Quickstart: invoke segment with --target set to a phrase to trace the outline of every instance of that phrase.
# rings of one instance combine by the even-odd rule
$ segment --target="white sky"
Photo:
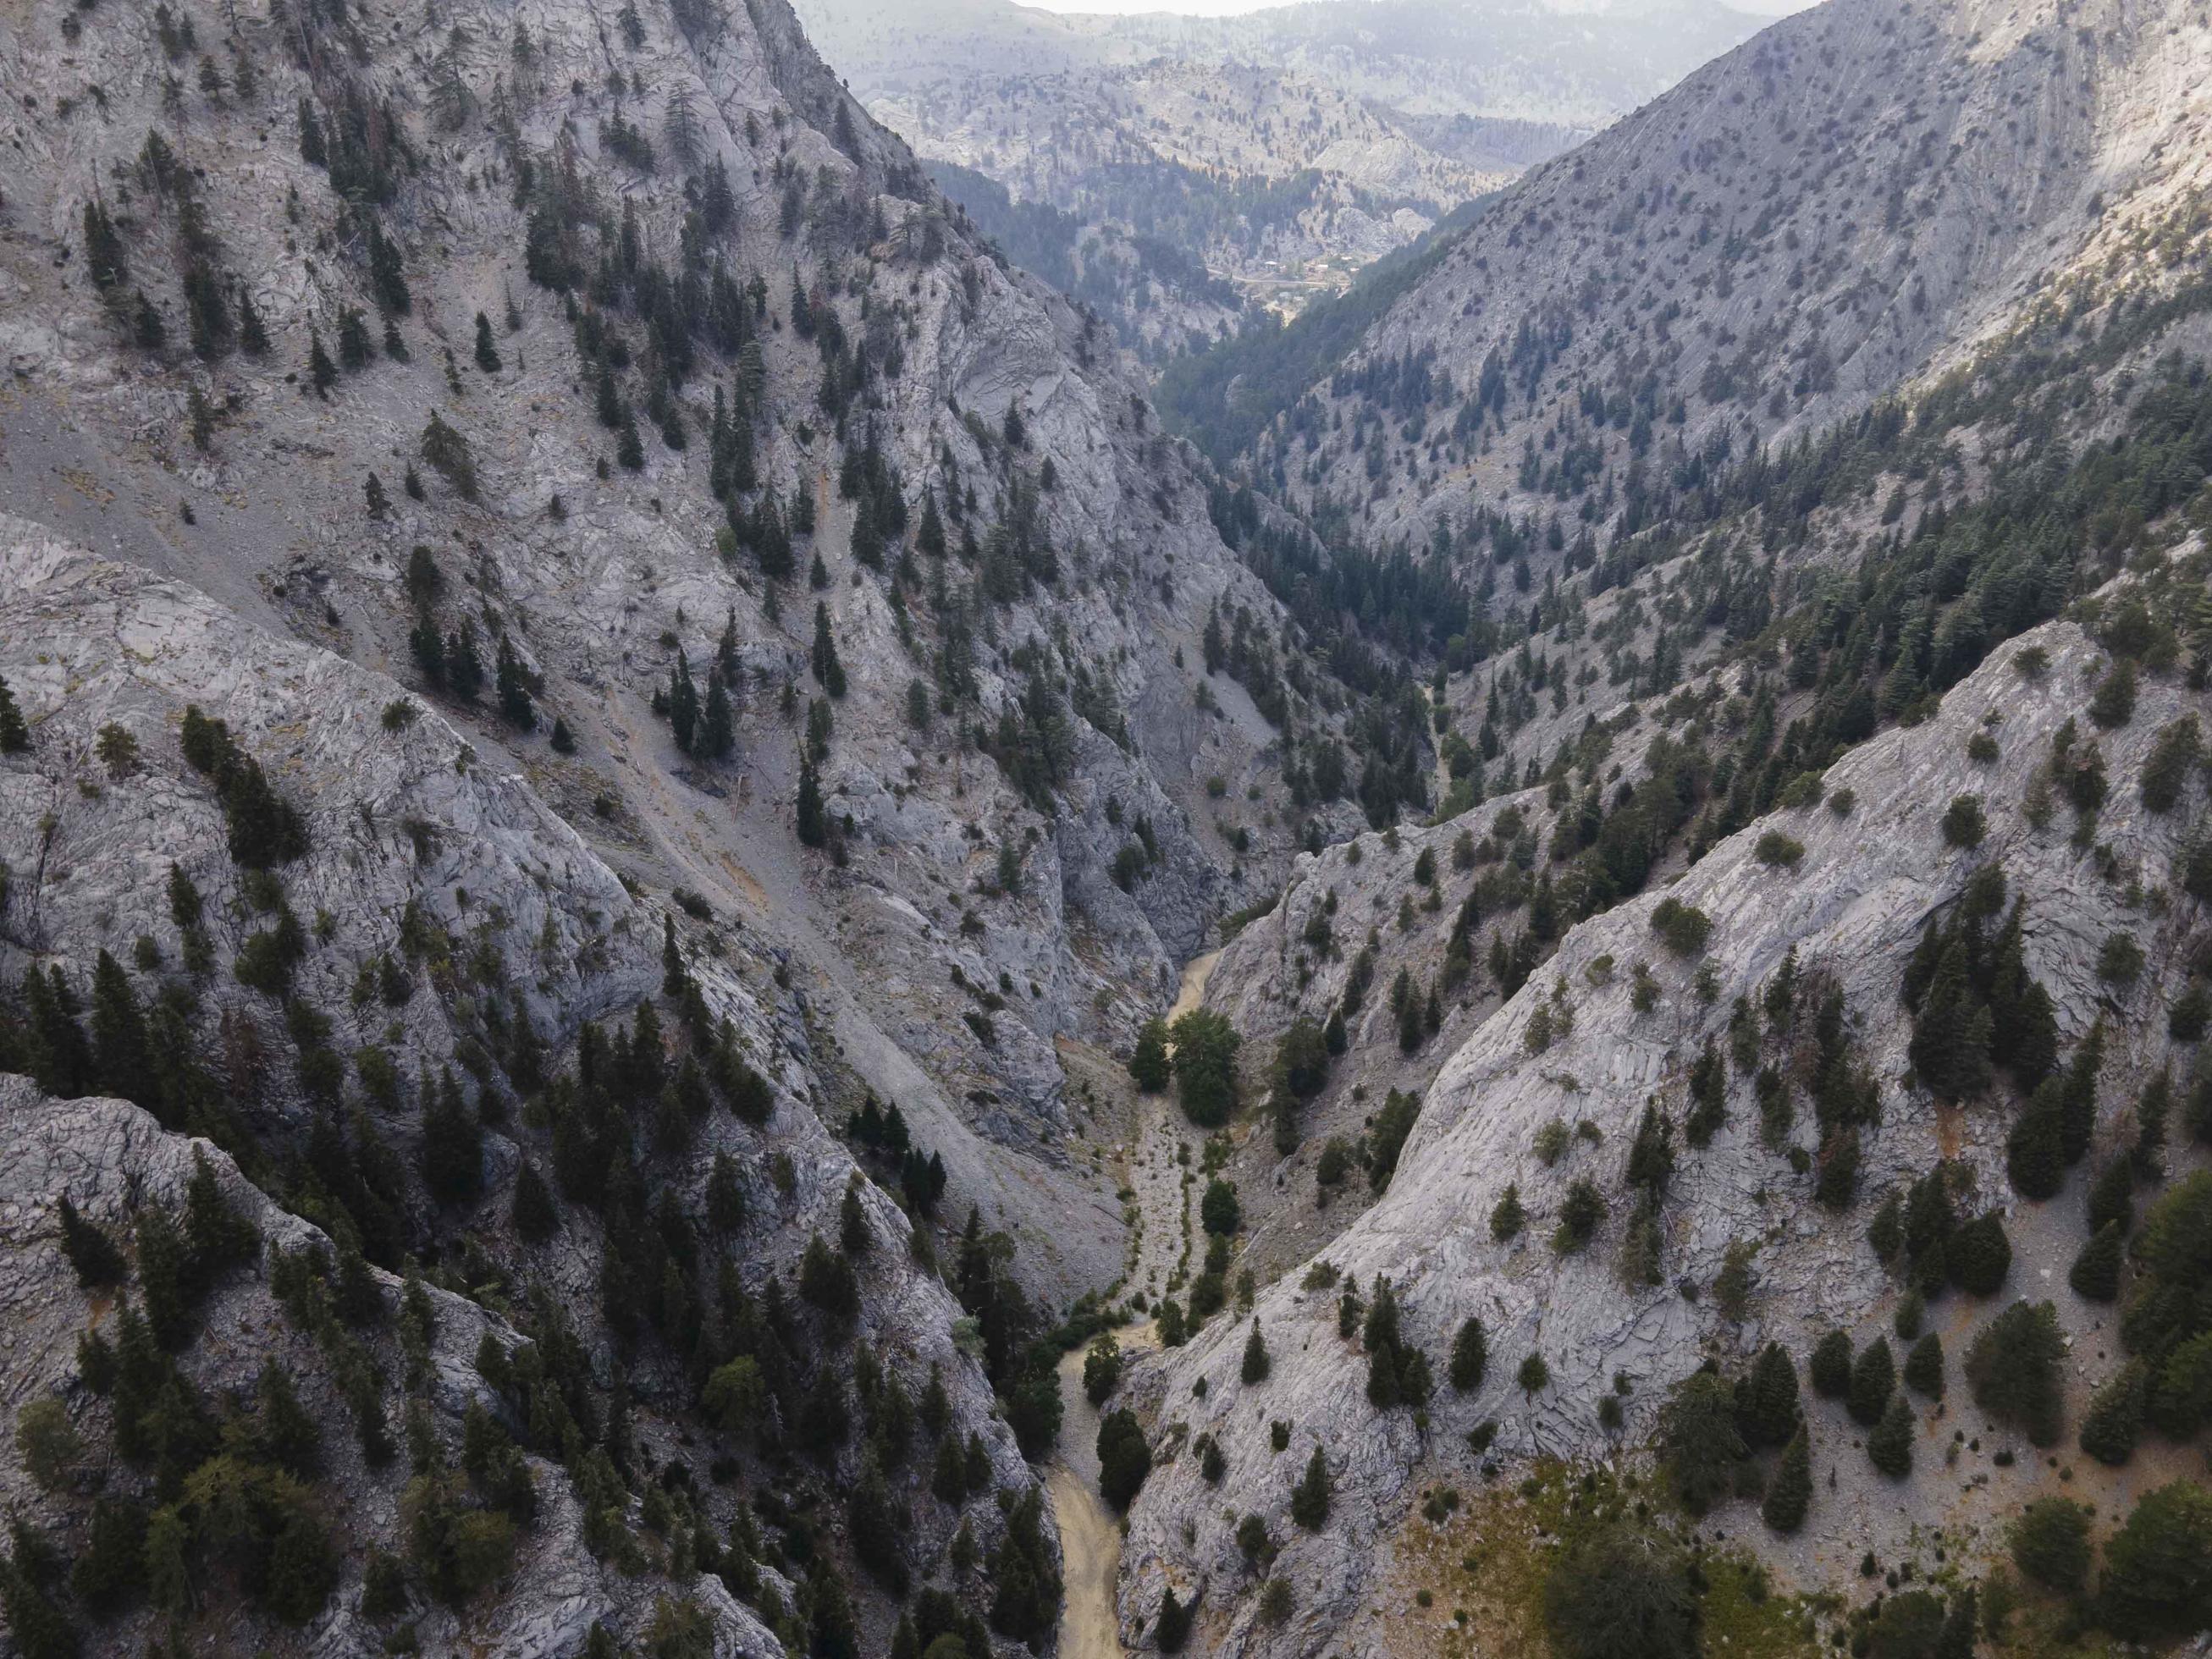
[[[1019,3],[1055,12],[1097,14],[1110,13],[1170,12],[1195,15],[1225,15],[1253,11],[1283,3],[1285,0],[1019,0]],[[1757,15],[1778,16],[1804,9],[1814,0],[1727,0],[1738,9]]]

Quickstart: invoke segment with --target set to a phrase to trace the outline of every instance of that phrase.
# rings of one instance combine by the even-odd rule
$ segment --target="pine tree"
[[[501,719],[516,729],[526,732],[535,730],[536,714],[529,672],[503,633],[497,645],[495,680]]]
[[[1248,1387],[1265,1381],[1271,1371],[1271,1358],[1256,1318],[1252,1322],[1243,1357],[1240,1372],[1241,1381]]]
[[[1138,1088],[1145,1093],[1158,1093],[1167,1086],[1170,1075],[1165,1024],[1158,1018],[1149,1019],[1139,1028],[1127,1070]]]
[[[843,698],[848,690],[846,676],[838,654],[825,602],[817,604],[811,667],[814,676],[833,699]]]
[[[518,1235],[527,1243],[541,1243],[560,1228],[559,1214],[550,1189],[533,1163],[526,1158],[519,1164],[511,1202],[511,1219]]]
[[[59,1200],[58,1212],[63,1249],[82,1287],[92,1290],[122,1283],[128,1271],[119,1249],[105,1229],[82,1218],[65,1193]]]
[[[727,757],[734,747],[734,724],[730,698],[725,685],[722,672],[718,668],[709,672],[708,692],[693,752],[703,760],[714,761]]]
[[[1944,950],[1932,981],[1921,1005],[1909,1052],[1919,1079],[1941,1097],[1954,1101],[1978,1094],[1988,1086],[1990,1023],[1987,1011],[1978,1006],[1969,981],[1964,940],[1954,940]]]
[[[482,1182],[482,1128],[477,1115],[471,1110],[450,1068],[446,1068],[436,1088],[422,1089],[422,1163],[424,1182],[433,1198],[440,1203],[456,1203],[471,1195]]]
[[[2065,1170],[2064,1143],[2065,1082],[2061,1078],[2047,1078],[2034,1091],[2007,1139],[2007,1170],[2013,1188],[2024,1198],[2040,1201],[2054,1197],[2063,1185]]]
[[[1161,1653],[1180,1653],[1186,1647],[1194,1616],[1195,1602],[1187,1605],[1179,1601],[1170,1584],[1164,1589],[1161,1603],[1154,1621],[1153,1634],[1155,1646]]]
[[[2094,1133],[2097,1109],[2097,1078],[2102,1064],[2106,1042],[2104,1026],[2100,1018],[2092,1027],[2069,1062],[2064,1074],[2059,1138],[2061,1152],[2067,1167],[2078,1163],[2087,1149]]]
[[[309,358],[309,377],[311,384],[319,397],[327,398],[330,389],[337,380],[337,368],[321,340],[319,331],[311,324],[311,341]]]
[[[2124,1234],[2118,1221],[2109,1221],[2086,1242],[2069,1270],[2069,1283],[2076,1294],[2089,1301],[2108,1304],[2117,1300],[2124,1248]]]
[[[827,816],[817,773],[811,757],[801,756],[795,815],[796,834],[803,845],[814,848],[823,847],[828,839]]]
[[[1945,1392],[1944,1353],[1939,1335],[1932,1330],[1923,1334],[1908,1352],[1902,1374],[1905,1386],[1925,1397],[1940,1400]]]
[[[30,747],[30,737],[26,723],[3,676],[0,676],[0,753],[20,753],[27,751]]]
[[[127,975],[108,951],[102,949],[97,956],[92,989],[91,1019],[93,1050],[100,1085],[107,1092],[150,1109],[158,1103],[159,1093],[151,1066],[145,1021]]]
[[[1327,1524],[1330,1511],[1332,1484],[1322,1449],[1318,1443],[1314,1447],[1302,1478],[1294,1486],[1290,1501],[1290,1515],[1294,1523],[1305,1531],[1316,1532]]]
[[[625,470],[635,472],[641,471],[644,464],[644,453],[633,410],[626,402],[621,408],[617,453],[617,462]]]
[[[1863,1425],[1872,1426],[1879,1421],[1896,1382],[1893,1359],[1887,1340],[1877,1336],[1856,1358],[1851,1369],[1846,1401],[1850,1416]]]
[[[1526,1214],[1517,1191],[1517,1183],[1509,1183],[1505,1192],[1492,1210],[1490,1219],[1491,1232],[1494,1240],[1500,1243],[1509,1242],[1521,1232],[1525,1225]]]
[[[498,373],[504,366],[495,346],[489,320],[485,313],[478,311],[475,318],[474,359],[479,369],[487,374]]]
[[[672,669],[668,701],[668,716],[678,748],[690,752],[699,714],[699,701],[689,665],[687,653],[679,647]]]
[[[1754,1448],[1784,1444],[1796,1433],[1800,1419],[1799,1387],[1796,1367],[1780,1344],[1770,1342],[1762,1349],[1740,1395],[1740,1419],[1745,1439]]]
[[[1911,1473],[1913,1461],[1913,1443],[1917,1422],[1902,1391],[1892,1392],[1867,1440],[1868,1455],[1875,1468],[1893,1479],[1901,1480]]]
[[[1796,1532],[1802,1525],[1808,1508],[1813,1486],[1809,1457],[1809,1442],[1807,1426],[1801,1422],[1784,1450],[1772,1480],[1769,1484],[1761,1507],[1761,1518],[1771,1529],[1785,1534]]]
[[[2079,1443],[2083,1451],[2108,1465],[2124,1465],[2131,1456],[2140,1437],[2149,1400],[2150,1362],[2139,1356],[2128,1361],[2094,1395],[2083,1417],[2079,1433]]]
[[[1470,1316],[1462,1322],[1454,1340],[1448,1375],[1452,1389],[1459,1394],[1472,1393],[1481,1386],[1486,1371],[1487,1354],[1486,1332],[1480,1318]]]

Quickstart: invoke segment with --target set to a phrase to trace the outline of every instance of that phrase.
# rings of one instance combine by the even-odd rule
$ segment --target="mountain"
[[[1229,18],[1064,16],[995,0],[892,10],[837,0],[811,0],[802,14],[826,55],[875,113],[929,157],[984,173],[1020,198],[1192,249],[1259,308],[1291,314],[1381,254],[1410,243],[1447,212],[1572,144],[1751,33],[1753,19],[1693,1],[1579,11],[1452,0],[1323,0]]]
[[[2008,1528],[2058,1493],[2123,1515],[2199,1432],[2185,1412],[2160,1437],[2110,1434],[2173,1352],[2164,1267],[2122,1285],[2106,1270],[2138,1216],[2173,1229],[2205,1201],[2208,845],[2196,823],[2212,653],[2212,216],[2205,192],[2201,17],[2189,8],[1943,9],[1837,1],[1781,23],[1573,153],[1531,171],[1453,234],[1284,328],[1173,365],[1164,403],[1224,467],[1216,522],[1284,506],[1429,596],[1369,619],[1431,667],[1434,814],[1301,859],[1276,906],[1243,924],[1185,1000],[1240,1034],[1252,1131],[1205,1163],[1254,1296],[1190,1331],[1204,1276],[1147,1281],[1166,1344],[1122,1386],[1169,1446],[1132,1505],[1118,1600],[1125,1638],[1187,1617],[1210,1652],[1603,1647],[1610,1600],[1693,1595],[1704,1629],[1784,1649],[1894,1634],[1883,1593],[1942,1570],[2002,1583]],[[2134,1540],[2106,1534],[2121,1581]]]
[[[244,1649],[600,1650],[605,1643],[882,1650],[903,1613],[976,1648],[1049,1635],[1061,1556],[1036,1473],[1060,1414],[1053,1336],[1071,1304],[1111,1285],[1125,1252],[1111,1146],[1127,1104],[1094,1087],[1220,911],[1266,889],[1298,845],[1367,821],[1356,771],[1316,792],[1294,757],[1334,748],[1403,671],[1307,636],[1212,529],[1202,479],[1094,323],[998,256],[834,81],[783,6],[440,10],[277,5],[21,12],[0,49],[10,151],[0,329],[11,372],[0,464],[0,1049],[14,1147],[40,1149],[9,1218],[9,1279],[40,1334],[8,1367],[11,1401],[58,1403],[0,1468],[14,1515],[5,1607],[15,1644],[208,1642]],[[1206,672],[1205,638],[1228,630],[1249,688]],[[203,1153],[236,1224],[189,1194]],[[1403,735],[1380,737],[1393,777],[1425,764]]]
[[[1252,459],[1295,497],[1324,489],[1372,542],[1420,537],[1476,509],[1615,526],[1649,520],[1686,468],[1809,436],[2024,328],[2058,322],[2111,282],[2157,282],[2160,261],[2139,262],[2136,249],[2191,242],[2203,229],[2205,89],[2182,65],[2203,22],[2185,5],[2064,16],[2052,8],[1948,6],[1916,9],[1856,0],[1786,19],[1582,149],[1537,169],[1464,234]]]

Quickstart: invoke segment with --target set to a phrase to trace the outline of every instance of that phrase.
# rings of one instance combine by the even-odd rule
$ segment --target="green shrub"
[[[2036,1446],[2054,1444],[2060,1433],[2064,1349],[2052,1304],[2017,1301],[1984,1328],[1970,1348],[1963,1369],[1976,1403],[2001,1420],[2021,1429]]]
[[[1700,1651],[1700,1607],[1688,1564],[1679,1546],[1663,1536],[1616,1523],[1562,1549],[1547,1576],[1543,1593],[1543,1615],[1559,1659],[1693,1659]]]
[[[1704,950],[1711,933],[1711,919],[1699,908],[1681,902],[1670,896],[1661,900],[1652,911],[1650,927],[1671,951],[1684,957],[1694,957]]]
[[[2105,1621],[2118,1634],[2136,1640],[2194,1632],[2212,1623],[2212,1492],[2197,1480],[2183,1479],[2147,1493],[2106,1547],[2106,1565],[2099,1591]]]
[[[2086,1585],[2091,1560],[2090,1514],[2084,1505],[2062,1497],[2045,1497],[2030,1502],[2011,1524],[2007,1536],[2013,1561],[2028,1578],[2061,1594],[2076,1594]]]
[[[1759,837],[1754,847],[1754,856],[1763,864],[1770,867],[1795,868],[1803,857],[1806,850],[1802,842],[1778,830],[1769,830]]]
[[[1972,794],[1961,794],[1953,799],[1940,824],[1946,843],[1956,848],[1971,849],[1979,846],[1987,833],[1981,797]]]

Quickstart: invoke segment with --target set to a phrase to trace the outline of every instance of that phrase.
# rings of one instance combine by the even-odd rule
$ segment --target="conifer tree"
[[[1809,1458],[1809,1442],[1807,1426],[1801,1422],[1784,1450],[1773,1478],[1769,1484],[1760,1508],[1762,1519],[1771,1530],[1786,1534],[1796,1532],[1802,1525],[1809,1505],[1813,1486]]]
[[[489,320],[486,313],[480,310],[475,315],[475,331],[474,359],[479,369],[487,374],[498,373],[503,367],[503,362],[496,349]]]
[[[734,722],[730,697],[726,686],[722,671],[719,667],[709,672],[708,691],[693,751],[702,759],[714,761],[726,758],[734,748]]]
[[[1134,1049],[1127,1064],[1127,1071],[1140,1091],[1155,1094],[1166,1087],[1170,1075],[1165,1024],[1156,1017],[1146,1021],[1139,1030]]]
[[[1944,1355],[1940,1336],[1932,1330],[1923,1334],[1908,1352],[1902,1373],[1905,1386],[1925,1397],[1940,1400],[1945,1392]]]
[[[127,975],[108,951],[102,949],[97,956],[92,989],[91,1021],[93,1049],[100,1083],[106,1091],[151,1109],[158,1102],[159,1093],[152,1071],[145,1021]]]
[[[1249,1386],[1266,1381],[1273,1364],[1256,1317],[1251,1324],[1240,1368],[1241,1382]]]
[[[617,452],[617,463],[625,470],[634,472],[641,471],[644,464],[643,450],[633,409],[625,402],[621,407]]]
[[[2149,1400],[2150,1367],[2148,1360],[2139,1356],[2130,1359],[2096,1392],[2084,1414],[2079,1433],[2081,1449],[2103,1463],[2116,1466],[2125,1463],[2131,1456],[2140,1437]]]
[[[1878,1336],[1856,1358],[1851,1369],[1846,1401],[1850,1416],[1863,1425],[1872,1426],[1879,1421],[1895,1383],[1894,1361],[1887,1340]]]
[[[2086,1242],[2069,1270],[2069,1283],[2076,1294],[2089,1301],[2108,1304],[2117,1300],[2124,1248],[2124,1237],[2118,1221],[2108,1221]]]
[[[1798,1379],[1794,1364],[1779,1344],[1770,1342],[1762,1349],[1740,1394],[1740,1422],[1746,1440],[1753,1449],[1783,1444],[1791,1437],[1800,1420]]]
[[[2064,1142],[2065,1083],[2061,1078],[2050,1077],[2036,1088],[2007,1139],[2007,1170],[2013,1188],[2025,1198],[2039,1201],[2055,1196],[2063,1182],[2065,1170]]]
[[[337,380],[337,368],[321,340],[319,330],[311,323],[311,340],[309,357],[309,377],[311,385],[318,396],[326,399],[330,390]]]
[[[526,1243],[538,1243],[550,1237],[560,1227],[558,1212],[550,1189],[532,1161],[524,1158],[519,1164],[511,1203],[511,1218],[518,1235]]]
[[[1305,1531],[1316,1532],[1328,1523],[1331,1504],[1332,1483],[1321,1446],[1315,1444],[1301,1480],[1294,1486],[1290,1502],[1290,1515],[1294,1523]]]
[[[848,690],[847,679],[837,651],[825,602],[818,601],[816,608],[811,661],[812,674],[833,699],[842,698]]]
[[[1487,1353],[1486,1332],[1480,1318],[1471,1316],[1463,1322],[1455,1337],[1449,1369],[1449,1380],[1455,1393],[1472,1393],[1481,1386],[1486,1371]]]
[[[1900,1480],[1911,1472],[1917,1419],[1901,1389],[1890,1395],[1867,1439],[1868,1457],[1876,1469],[1893,1479]]]
[[[0,677],[0,753],[20,753],[27,751],[30,747],[30,737],[26,723],[3,675]]]
[[[59,1200],[58,1212],[63,1249],[82,1287],[91,1290],[121,1283],[128,1273],[120,1250],[105,1229],[82,1217],[65,1193]]]
[[[801,756],[795,815],[796,831],[802,844],[817,848],[825,844],[828,838],[827,816],[818,780],[811,757]]]

